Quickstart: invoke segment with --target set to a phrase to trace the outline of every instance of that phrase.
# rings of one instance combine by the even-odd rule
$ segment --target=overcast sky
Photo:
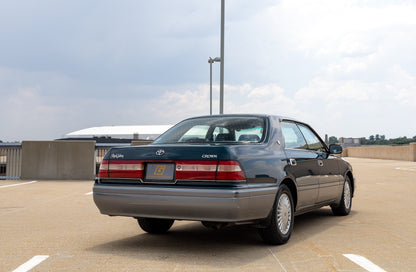
[[[73,131],[94,126],[125,125],[174,124],[187,117],[209,114],[209,57],[220,57],[220,0],[95,1],[15,0],[0,3],[0,141],[27,140],[53,140]],[[383,134],[388,138],[416,135],[416,1],[328,0],[308,1],[288,0],[278,1],[226,0],[225,45],[225,113],[266,113],[293,117],[311,124],[322,136],[355,137]],[[219,62],[213,65],[214,87],[214,112],[218,114],[219,84]]]

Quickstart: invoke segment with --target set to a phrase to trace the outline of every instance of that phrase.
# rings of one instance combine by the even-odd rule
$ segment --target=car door
[[[311,129],[307,126],[303,124],[297,124],[304,137],[307,143],[309,150],[316,153],[318,165],[319,165],[319,190],[317,202],[319,203],[324,202],[335,199],[337,197],[341,180],[341,176],[339,174],[339,169],[337,160],[333,156],[329,156],[329,153],[322,141],[316,133]]]
[[[294,122],[288,121],[282,121],[281,124],[286,156],[288,164],[285,168],[286,173],[295,179],[298,189],[298,195],[297,210],[302,209],[315,204],[318,198],[320,168],[318,165],[318,157],[316,153],[309,150],[306,142],[298,126]]]

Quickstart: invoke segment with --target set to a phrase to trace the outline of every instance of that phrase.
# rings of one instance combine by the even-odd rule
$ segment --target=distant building
[[[102,142],[108,141],[112,142],[116,139],[120,140],[120,142],[124,142],[127,140],[153,140],[173,126],[171,125],[146,125],[142,126],[109,126],[93,127],[80,130],[76,131],[66,134],[64,138],[59,140],[90,139],[98,140]]]
[[[352,146],[361,146],[361,139],[359,138],[351,138],[353,137],[347,138],[341,137],[340,139],[339,137],[339,142],[343,148],[349,147]]]

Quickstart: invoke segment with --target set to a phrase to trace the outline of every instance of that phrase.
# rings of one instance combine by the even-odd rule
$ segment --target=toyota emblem
[[[165,154],[165,151],[162,149],[160,149],[156,151],[156,155],[159,156],[161,156]]]

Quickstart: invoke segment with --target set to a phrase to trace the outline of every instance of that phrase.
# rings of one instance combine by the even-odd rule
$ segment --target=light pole
[[[215,62],[220,62],[220,96],[219,113],[223,115],[224,109],[224,56],[224,28],[225,6],[225,0],[221,0],[221,26],[220,47],[220,54],[221,54],[220,58],[217,57],[213,59],[210,57],[208,61],[210,64],[210,115],[212,115],[212,63]]]
[[[223,114],[224,102],[224,28],[225,0],[221,0],[221,47],[220,58],[221,62],[220,67],[220,114]]]
[[[221,62],[221,59],[217,57],[215,58],[211,58],[210,56],[208,62],[210,65],[210,115],[212,115],[212,63],[217,62]]]

